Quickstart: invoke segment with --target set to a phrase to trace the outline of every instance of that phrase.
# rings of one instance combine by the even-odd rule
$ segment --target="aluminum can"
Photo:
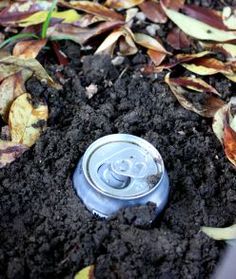
[[[137,205],[143,205],[149,202],[156,203],[156,213],[159,214],[163,209],[168,200],[169,188],[169,180],[164,165],[162,157],[155,147],[145,140],[139,137],[127,134],[112,134],[101,138],[97,140],[89,146],[84,155],[80,160],[73,175],[73,184],[77,194],[91,213],[97,214],[102,217],[108,217],[112,215],[122,208]]]

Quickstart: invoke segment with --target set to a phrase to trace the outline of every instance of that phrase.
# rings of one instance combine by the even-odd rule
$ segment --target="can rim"
[[[86,179],[92,187],[93,188],[101,194],[114,199],[123,200],[133,200],[141,198],[146,196],[152,193],[155,189],[159,187],[163,180],[164,179],[165,171],[164,163],[161,155],[157,149],[150,143],[146,140],[142,138],[129,134],[110,134],[112,135],[107,135],[100,138],[93,142],[87,149],[82,159],[82,167],[84,175]],[[138,142],[142,144],[148,145],[149,149],[151,149],[157,154],[154,154],[158,157],[161,168],[161,176],[157,184],[152,188],[148,191],[144,193],[130,196],[120,196],[108,193],[103,191],[98,187],[96,185],[91,179],[88,173],[87,164],[92,154],[92,152],[96,150],[103,145],[109,142],[116,142],[119,141],[124,141],[132,143],[137,143]],[[101,143],[105,140],[108,141],[105,143]]]

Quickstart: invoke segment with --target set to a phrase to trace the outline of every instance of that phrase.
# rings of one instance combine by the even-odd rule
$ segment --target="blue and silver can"
[[[113,134],[101,138],[97,140],[89,146],[84,155],[79,162],[73,176],[73,183],[78,196],[79,196],[85,205],[91,212],[103,217],[108,217],[115,213],[120,209],[125,207],[137,205],[143,205],[149,202],[156,203],[156,211],[158,215],[161,212],[168,200],[169,188],[169,181],[162,158],[160,154],[155,147],[145,140],[136,136],[125,134]]]

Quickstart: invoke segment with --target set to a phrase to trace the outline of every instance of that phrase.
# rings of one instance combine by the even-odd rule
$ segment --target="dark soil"
[[[0,271],[2,278],[70,278],[80,269],[91,264],[96,264],[95,274],[97,278],[208,278],[213,270],[224,244],[214,241],[199,232],[201,225],[218,226],[230,225],[235,221],[236,203],[236,188],[235,171],[227,160],[217,139],[211,129],[211,122],[181,107],[163,82],[163,75],[144,77],[135,68],[146,58],[140,54],[133,58],[130,63],[119,68],[114,67],[108,57],[87,56],[82,64],[68,66],[59,73],[66,81],[63,90],[59,92],[48,88],[35,80],[30,80],[27,85],[27,90],[35,97],[45,98],[50,108],[49,127],[34,146],[19,159],[9,166],[0,170],[0,201],[1,206],[0,227],[1,246],[0,251]],[[123,210],[110,220],[102,220],[91,215],[76,196],[72,186],[71,175],[79,159],[91,143],[102,136],[113,133],[130,133],[145,138],[159,149],[164,159],[171,183],[171,192],[168,206],[157,222],[150,226],[149,221],[153,217],[154,209],[152,205]],[[98,93],[89,100],[86,96],[86,87],[92,83],[98,85]],[[219,91],[231,96],[230,90],[222,80],[213,83]]]
[[[204,225],[221,227],[233,224],[236,220],[236,172],[225,156],[221,145],[213,133],[211,127],[211,121],[182,108],[163,81],[164,73],[144,77],[139,70],[148,58],[141,53],[125,61],[121,66],[113,66],[109,57],[87,56],[81,63],[79,47],[71,43],[65,43],[64,50],[72,61],[67,67],[48,66],[53,76],[65,84],[62,91],[51,89],[32,78],[27,84],[27,89],[35,99],[46,99],[50,110],[50,116],[47,129],[34,146],[15,162],[0,170],[0,278],[72,278],[77,271],[91,264],[95,264],[95,278],[166,278],[209,278],[225,245],[210,239],[200,232],[200,227]],[[79,160],[89,145],[98,138],[113,133],[128,133],[142,137],[154,145],[162,155],[171,181],[171,192],[167,208],[155,223],[149,223],[155,214],[153,205],[123,209],[115,216],[107,220],[100,219],[89,212],[76,195],[72,185],[71,176]],[[221,76],[210,77],[209,82],[221,92],[226,101],[233,95],[233,89],[229,81]],[[97,85],[99,91],[89,100],[86,94],[86,87],[91,84]]]

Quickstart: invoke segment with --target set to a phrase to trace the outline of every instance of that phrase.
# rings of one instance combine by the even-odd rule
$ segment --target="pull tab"
[[[112,170],[110,165],[105,163],[106,164],[101,165],[98,171],[99,176],[103,182],[111,187],[119,189],[121,189],[127,186],[129,186],[128,185],[130,181],[129,177],[117,174],[114,172]]]
[[[135,147],[126,148],[116,153],[113,157],[109,158],[109,161],[111,161],[111,170],[115,173],[119,175],[126,176],[136,179],[144,178],[158,173],[157,165],[156,164],[153,157],[150,154],[139,147],[133,146]]]
[[[123,189],[129,185],[132,179],[133,181],[147,178],[158,173],[158,168],[156,163],[153,157],[146,151],[137,146],[131,146],[133,147],[124,148],[120,151],[117,152],[105,160],[98,162],[97,172],[101,180],[108,186],[119,189]]]

